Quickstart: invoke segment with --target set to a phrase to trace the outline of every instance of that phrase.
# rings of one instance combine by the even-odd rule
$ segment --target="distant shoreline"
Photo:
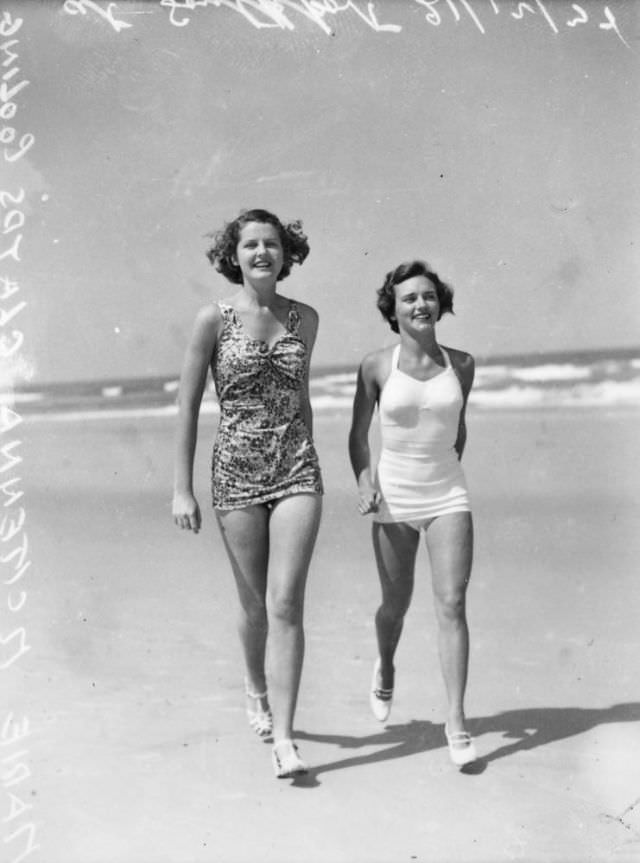
[[[475,379],[469,402],[470,409],[491,410],[603,407],[616,408],[640,406],[640,348],[620,348],[609,350],[559,352],[519,355],[505,355],[477,361]],[[28,416],[65,415],[68,419],[98,415],[115,417],[140,415],[171,416],[176,412],[179,384],[178,374],[133,378],[116,378],[54,383],[47,385],[30,384],[7,391],[0,397],[0,403]],[[357,371],[353,364],[330,365],[312,368],[309,394],[315,411],[350,410],[355,392]],[[218,412],[217,398],[213,382],[210,377],[203,396],[202,413],[213,414]]]
[[[627,361],[640,360],[640,345],[614,348],[605,348],[526,353],[522,354],[475,355],[477,367],[513,366],[525,368],[551,364],[571,364],[580,365],[611,361]],[[27,394],[44,390],[51,393],[73,392],[77,394],[95,393],[97,389],[124,386],[129,393],[140,392],[164,386],[165,382],[179,379],[179,371],[144,376],[130,377],[83,378],[60,381],[23,382],[13,386],[13,392]],[[358,363],[323,364],[311,366],[311,380],[337,375],[345,375],[357,372]],[[8,391],[0,386],[0,393]]]

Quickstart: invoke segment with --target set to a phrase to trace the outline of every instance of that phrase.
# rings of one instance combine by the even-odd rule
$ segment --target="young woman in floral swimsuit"
[[[277,293],[276,283],[289,275],[293,263],[302,263],[310,250],[300,222],[285,224],[266,210],[245,211],[216,234],[208,256],[215,268],[240,289],[228,300],[202,308],[197,317],[181,375],[173,515],[176,525],[198,533],[202,516],[193,492],[193,468],[199,410],[209,368],[211,368],[220,405],[220,419],[212,457],[212,501],[237,586],[240,603],[239,631],[246,665],[245,685],[249,723],[258,736],[273,739],[272,758],[276,776],[283,777],[307,772],[291,736],[304,652],[303,603],[308,568],[320,521],[322,481],[312,435],[312,417],[308,389],[309,363],[317,332],[318,315],[310,306],[290,300]],[[269,643],[269,698],[264,667],[268,633]]]

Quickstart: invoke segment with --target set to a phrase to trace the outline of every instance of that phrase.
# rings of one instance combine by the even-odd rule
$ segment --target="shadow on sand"
[[[640,702],[613,705],[603,709],[586,709],[574,707],[556,708],[535,708],[507,711],[491,716],[470,719],[467,726],[476,739],[487,733],[500,733],[507,742],[460,771],[471,776],[484,772],[490,763],[518,752],[531,749],[578,735],[604,724],[640,721]],[[310,740],[331,744],[345,750],[357,750],[364,747],[379,746],[383,748],[372,753],[358,754],[312,767],[307,775],[294,778],[294,785],[301,787],[317,787],[320,783],[317,776],[325,773],[409,756],[441,748],[445,745],[443,725],[420,720],[414,720],[400,725],[388,725],[379,733],[358,737],[297,731],[295,735],[298,740]]]

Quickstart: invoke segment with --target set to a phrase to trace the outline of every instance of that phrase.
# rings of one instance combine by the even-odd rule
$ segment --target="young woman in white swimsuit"
[[[375,618],[379,655],[374,666],[370,697],[371,709],[378,720],[386,721],[390,713],[394,683],[394,656],[413,591],[415,562],[421,531],[425,535],[431,566],[441,665],[449,703],[445,731],[451,759],[458,767],[476,760],[475,745],[466,728],[463,702],[467,679],[469,639],[464,600],[472,566],[473,528],[469,497],[460,461],[466,441],[465,410],[474,375],[474,359],[467,353],[438,345],[435,325],[444,313],[453,311],[453,292],[422,260],[402,264],[388,274],[378,294],[378,308],[400,338],[399,344],[366,355],[359,370],[349,443],[351,461],[358,484],[360,513],[373,513],[372,538],[382,591],[382,601]],[[381,452],[375,475],[372,470],[368,434],[376,405],[380,414]]]

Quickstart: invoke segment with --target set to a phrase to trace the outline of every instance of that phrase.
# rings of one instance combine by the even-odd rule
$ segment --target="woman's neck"
[[[276,291],[276,281],[269,285],[261,285],[257,287],[249,283],[244,283],[236,297],[236,301],[245,307],[262,308],[271,308],[279,303],[280,298]]]
[[[441,351],[435,335],[435,330],[418,339],[403,333],[400,334],[400,342],[403,353],[411,357],[417,362],[424,361],[425,357],[428,357],[435,362],[439,362],[441,358]]]

